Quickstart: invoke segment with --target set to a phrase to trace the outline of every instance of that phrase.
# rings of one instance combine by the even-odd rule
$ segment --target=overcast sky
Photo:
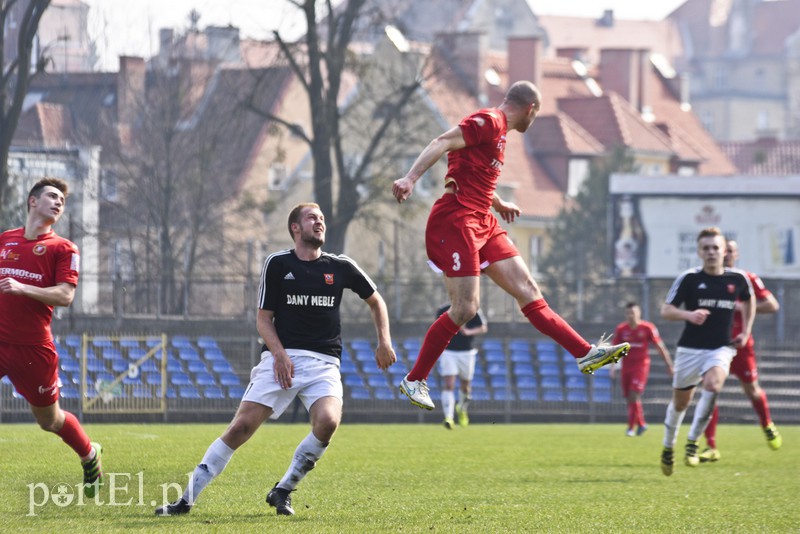
[[[188,14],[194,7],[201,15],[199,26],[231,24],[240,27],[243,37],[262,39],[267,38],[272,30],[283,22],[282,32],[288,33],[302,31],[297,24],[286,23],[297,10],[285,0],[82,0],[91,7],[89,18],[90,35],[96,40],[103,70],[117,70],[119,55],[135,55],[149,57],[157,51],[158,29],[166,27],[184,30],[188,25]],[[599,17],[605,9],[613,9],[616,17],[630,19],[662,19],[686,0],[528,0],[536,15],[566,15],[592,17]]]

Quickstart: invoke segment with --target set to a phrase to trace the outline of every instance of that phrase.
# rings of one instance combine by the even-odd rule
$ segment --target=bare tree
[[[0,78],[0,213],[9,214],[10,188],[8,166],[8,157],[12,138],[16,129],[32,74],[43,71],[45,63],[43,57],[36,58],[35,66],[31,68],[33,46],[41,17],[50,4],[50,0],[30,0],[24,9],[21,0],[0,0],[0,59],[2,67],[2,78]],[[6,39],[6,32],[11,29],[10,20],[17,17],[21,19],[16,21],[17,43]],[[11,50],[7,50],[6,46],[11,46]]]
[[[307,27],[305,37],[299,42],[287,42],[278,30],[273,34],[283,56],[307,94],[311,114],[312,132],[306,132],[288,117],[283,117],[247,102],[250,110],[287,128],[309,145],[313,161],[313,183],[314,199],[325,213],[328,226],[326,248],[332,252],[342,252],[348,227],[366,204],[375,200],[376,164],[382,157],[397,156],[397,144],[387,144],[392,129],[397,127],[403,112],[421,85],[418,68],[406,69],[404,79],[400,80],[378,101],[368,103],[375,112],[370,127],[357,132],[345,128],[346,121],[339,104],[343,76],[348,69],[359,72],[360,66],[350,50],[360,19],[371,16],[367,11],[367,0],[346,0],[335,8],[330,0],[286,0],[301,10]],[[346,148],[348,138],[358,138],[360,146]]]

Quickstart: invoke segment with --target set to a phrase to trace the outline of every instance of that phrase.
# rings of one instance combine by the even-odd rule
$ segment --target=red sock
[[[704,432],[708,447],[714,449],[716,448],[716,429],[719,417],[718,412],[718,406],[715,406],[714,410],[707,426]]]
[[[545,300],[541,298],[526,305],[521,310],[524,315],[537,330],[553,339],[577,359],[586,355],[592,346],[575,332],[573,328],[548,306]]]
[[[642,427],[646,426],[643,410],[643,406],[640,400],[635,403],[636,409],[636,414],[637,422],[638,426]]]
[[[63,426],[56,434],[82,458],[88,456],[91,452],[90,440],[77,419],[71,412],[64,411],[65,419]]]
[[[426,379],[438,359],[451,340],[459,330],[460,326],[455,324],[450,318],[448,313],[443,313],[429,328],[425,336],[415,363],[412,369],[408,374],[408,380],[414,381]]]
[[[766,394],[762,389],[760,397],[756,399],[751,401],[754,408],[759,417],[762,428],[767,426],[772,422],[771,420],[769,408]]]
[[[636,403],[630,403],[630,401],[627,405],[628,421],[628,429],[634,429],[637,419],[637,410]]]

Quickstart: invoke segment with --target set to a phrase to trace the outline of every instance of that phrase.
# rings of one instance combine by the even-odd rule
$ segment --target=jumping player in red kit
[[[628,419],[628,426],[626,435],[630,437],[642,435],[647,429],[641,399],[645,389],[649,375],[650,367],[649,346],[652,342],[660,353],[668,369],[668,373],[672,376],[672,363],[668,349],[663,342],[655,325],[651,322],[642,320],[640,306],[635,302],[629,302],[625,308],[625,320],[616,327],[612,341],[613,345],[628,341],[631,347],[629,354],[622,360],[621,383],[622,392],[627,401]],[[611,375],[613,379],[616,366],[611,366]]]
[[[771,418],[767,396],[764,390],[759,385],[753,336],[750,336],[746,344],[738,348],[736,355],[731,362],[730,373],[737,376],[746,395],[750,400],[759,418],[760,425],[764,433],[769,447],[773,450],[779,449],[782,444],[782,438]],[[750,280],[756,300],[756,314],[776,313],[779,309],[780,305],[775,297],[766,287],[758,275],[747,271],[743,271]],[[718,461],[721,455],[716,446],[716,428],[718,420],[718,406],[714,411],[704,434],[707,442],[707,447],[699,456],[701,462],[709,462]],[[727,268],[734,268],[739,257],[739,247],[736,241],[728,240],[724,263]],[[734,316],[732,335],[734,337],[742,331],[742,315],[737,312]]]
[[[24,227],[0,233],[0,377],[8,376],[17,392],[27,400],[37,422],[42,429],[56,434],[79,455],[84,473],[83,491],[87,497],[94,497],[102,481],[101,458],[102,446],[90,441],[76,417],[60,408],[59,403],[60,384],[58,376],[58,357],[50,328],[54,306],[69,306],[73,300],[78,279],[80,258],[78,248],[71,242],[55,234],[52,227],[63,214],[68,187],[64,180],[45,178],[36,183],[29,192],[27,203],[27,219]]]
[[[416,406],[430,410],[434,408],[426,380],[432,368],[454,335],[476,314],[480,304],[479,283],[481,271],[515,298],[523,313],[536,329],[552,338],[574,356],[581,371],[588,374],[623,357],[630,347],[627,343],[611,346],[603,339],[596,345],[591,345],[549,307],[515,246],[490,210],[494,209],[504,221],[511,223],[522,212],[516,204],[502,200],[495,191],[503,163],[507,132],[513,129],[523,133],[531,126],[541,105],[541,94],[532,82],[518,81],[509,88],[500,107],[483,109],[466,117],[457,125],[431,141],[419,156],[406,175],[393,183],[392,192],[399,204],[409,199],[417,180],[444,155],[448,154],[448,171],[444,181],[444,194],[435,203],[429,216],[425,235],[427,255],[433,268],[443,273],[451,304],[450,309],[436,320],[427,331],[414,366],[401,382],[400,390]]]

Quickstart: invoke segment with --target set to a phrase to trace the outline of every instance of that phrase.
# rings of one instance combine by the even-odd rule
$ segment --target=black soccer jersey
[[[323,253],[320,258],[312,261],[304,261],[298,258],[292,249],[271,254],[265,261],[259,289],[259,308],[274,311],[274,324],[279,338],[285,349],[304,349],[340,358],[342,349],[340,314],[339,310],[345,287],[351,289],[363,299],[370,297],[376,289],[375,283],[357,266],[356,262],[346,256]]]
[[[687,321],[677,346],[692,348],[712,349],[724,346],[731,342],[731,334],[736,300],[748,300],[752,291],[749,280],[743,271],[736,269],[726,269],[722,275],[708,275],[700,267],[683,272],[674,282],[666,298],[666,303],[679,307],[682,303],[686,310],[692,311],[702,308],[711,311],[703,325],[694,325]]]

